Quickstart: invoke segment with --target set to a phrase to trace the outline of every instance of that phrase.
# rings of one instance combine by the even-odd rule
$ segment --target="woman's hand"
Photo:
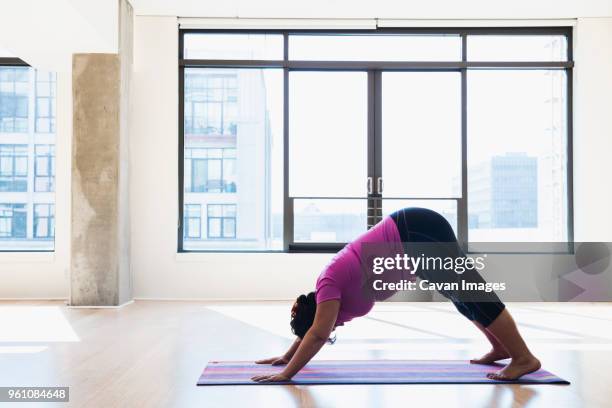
[[[259,360],[254,363],[258,364],[270,364],[274,366],[282,365],[286,365],[287,364],[289,360],[283,356],[284,357],[274,357],[266,359]]]
[[[252,377],[251,379],[256,382],[260,383],[277,382],[285,382],[290,381],[290,378],[285,375],[281,373],[276,374],[262,375]]]

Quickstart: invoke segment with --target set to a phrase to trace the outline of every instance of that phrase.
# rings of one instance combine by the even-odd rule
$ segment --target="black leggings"
[[[441,243],[441,250],[448,256],[455,257],[466,257],[458,243],[452,228],[446,219],[436,212],[428,209],[412,207],[400,210],[390,215],[397,227],[406,252],[413,256],[421,255],[414,252],[419,243],[426,245],[431,243],[437,244]],[[487,328],[498,316],[504,310],[505,306],[494,292],[476,291],[454,291],[438,290],[442,295],[451,300],[459,312],[471,321],[475,321]],[[420,268],[416,273],[418,277],[436,283],[463,281],[473,283],[486,283],[482,277],[475,268],[467,269],[464,273],[459,275],[453,270],[437,270],[433,271]],[[433,248],[431,244],[427,248]]]

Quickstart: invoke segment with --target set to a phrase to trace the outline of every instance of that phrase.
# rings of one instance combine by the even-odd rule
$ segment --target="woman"
[[[333,330],[354,318],[368,314],[376,300],[382,300],[380,295],[365,295],[364,288],[371,286],[371,279],[363,276],[364,249],[368,244],[397,245],[405,252],[411,252],[411,248],[427,243],[443,247],[446,252],[453,251],[455,256],[464,257],[449,223],[436,212],[421,208],[406,208],[390,215],[340,251],[320,275],[316,284],[316,291],[298,297],[291,310],[291,327],[297,338],[287,352],[282,356],[256,361],[260,364],[286,365],[282,372],[272,375],[254,376],[253,380],[259,382],[277,382],[288,381],[312,359],[329,338]],[[481,358],[470,360],[475,364],[488,364],[511,357],[511,362],[499,371],[488,373],[486,377],[496,380],[513,380],[539,369],[541,363],[530,351],[520,334],[512,317],[495,293],[483,291],[476,293],[459,290],[438,290],[441,294],[450,299],[460,313],[467,317],[487,338],[493,348]],[[454,271],[427,271],[414,269],[419,278],[435,282],[448,282],[462,280],[469,282],[485,283],[474,267],[459,275]],[[382,298],[389,297],[388,292]]]

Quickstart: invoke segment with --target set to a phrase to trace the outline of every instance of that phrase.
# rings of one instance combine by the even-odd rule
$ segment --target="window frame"
[[[367,212],[368,228],[382,218],[382,200],[452,200],[456,202],[457,214],[457,240],[468,254],[468,223],[467,96],[467,69],[551,69],[566,71],[566,182],[567,221],[567,242],[574,242],[573,179],[573,28],[569,26],[552,26],[548,27],[483,27],[379,28],[371,30],[319,30],[197,29],[179,29],[178,37],[179,149],[178,235],[177,252],[337,252],[345,243],[295,243],[293,231],[294,222],[293,205],[294,198],[319,198],[315,197],[289,197],[289,111],[288,107],[289,93],[289,72],[296,70],[319,71],[365,71],[368,75],[368,179],[375,181],[382,175],[381,148],[381,79],[383,71],[449,71],[460,72],[461,78],[461,197],[414,197],[388,198],[376,193],[367,194],[368,204]],[[188,251],[183,248],[184,172],[184,89],[186,68],[279,68],[283,70],[284,85],[283,94],[283,250],[206,250]],[[461,59],[456,61],[303,61],[289,59],[289,35],[302,35],[401,34],[458,35],[461,39]],[[470,35],[558,35],[566,37],[567,59],[563,61],[467,61],[467,40]],[[193,59],[184,59],[184,35],[199,34],[278,34],[283,36],[283,60]],[[344,197],[323,197],[328,198],[348,198]]]

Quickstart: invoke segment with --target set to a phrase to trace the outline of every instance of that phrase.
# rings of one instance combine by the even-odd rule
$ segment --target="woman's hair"
[[[314,292],[311,292],[306,295],[303,294],[298,297],[291,313],[291,319],[290,323],[293,333],[297,336],[302,339],[313,323],[317,306]]]

